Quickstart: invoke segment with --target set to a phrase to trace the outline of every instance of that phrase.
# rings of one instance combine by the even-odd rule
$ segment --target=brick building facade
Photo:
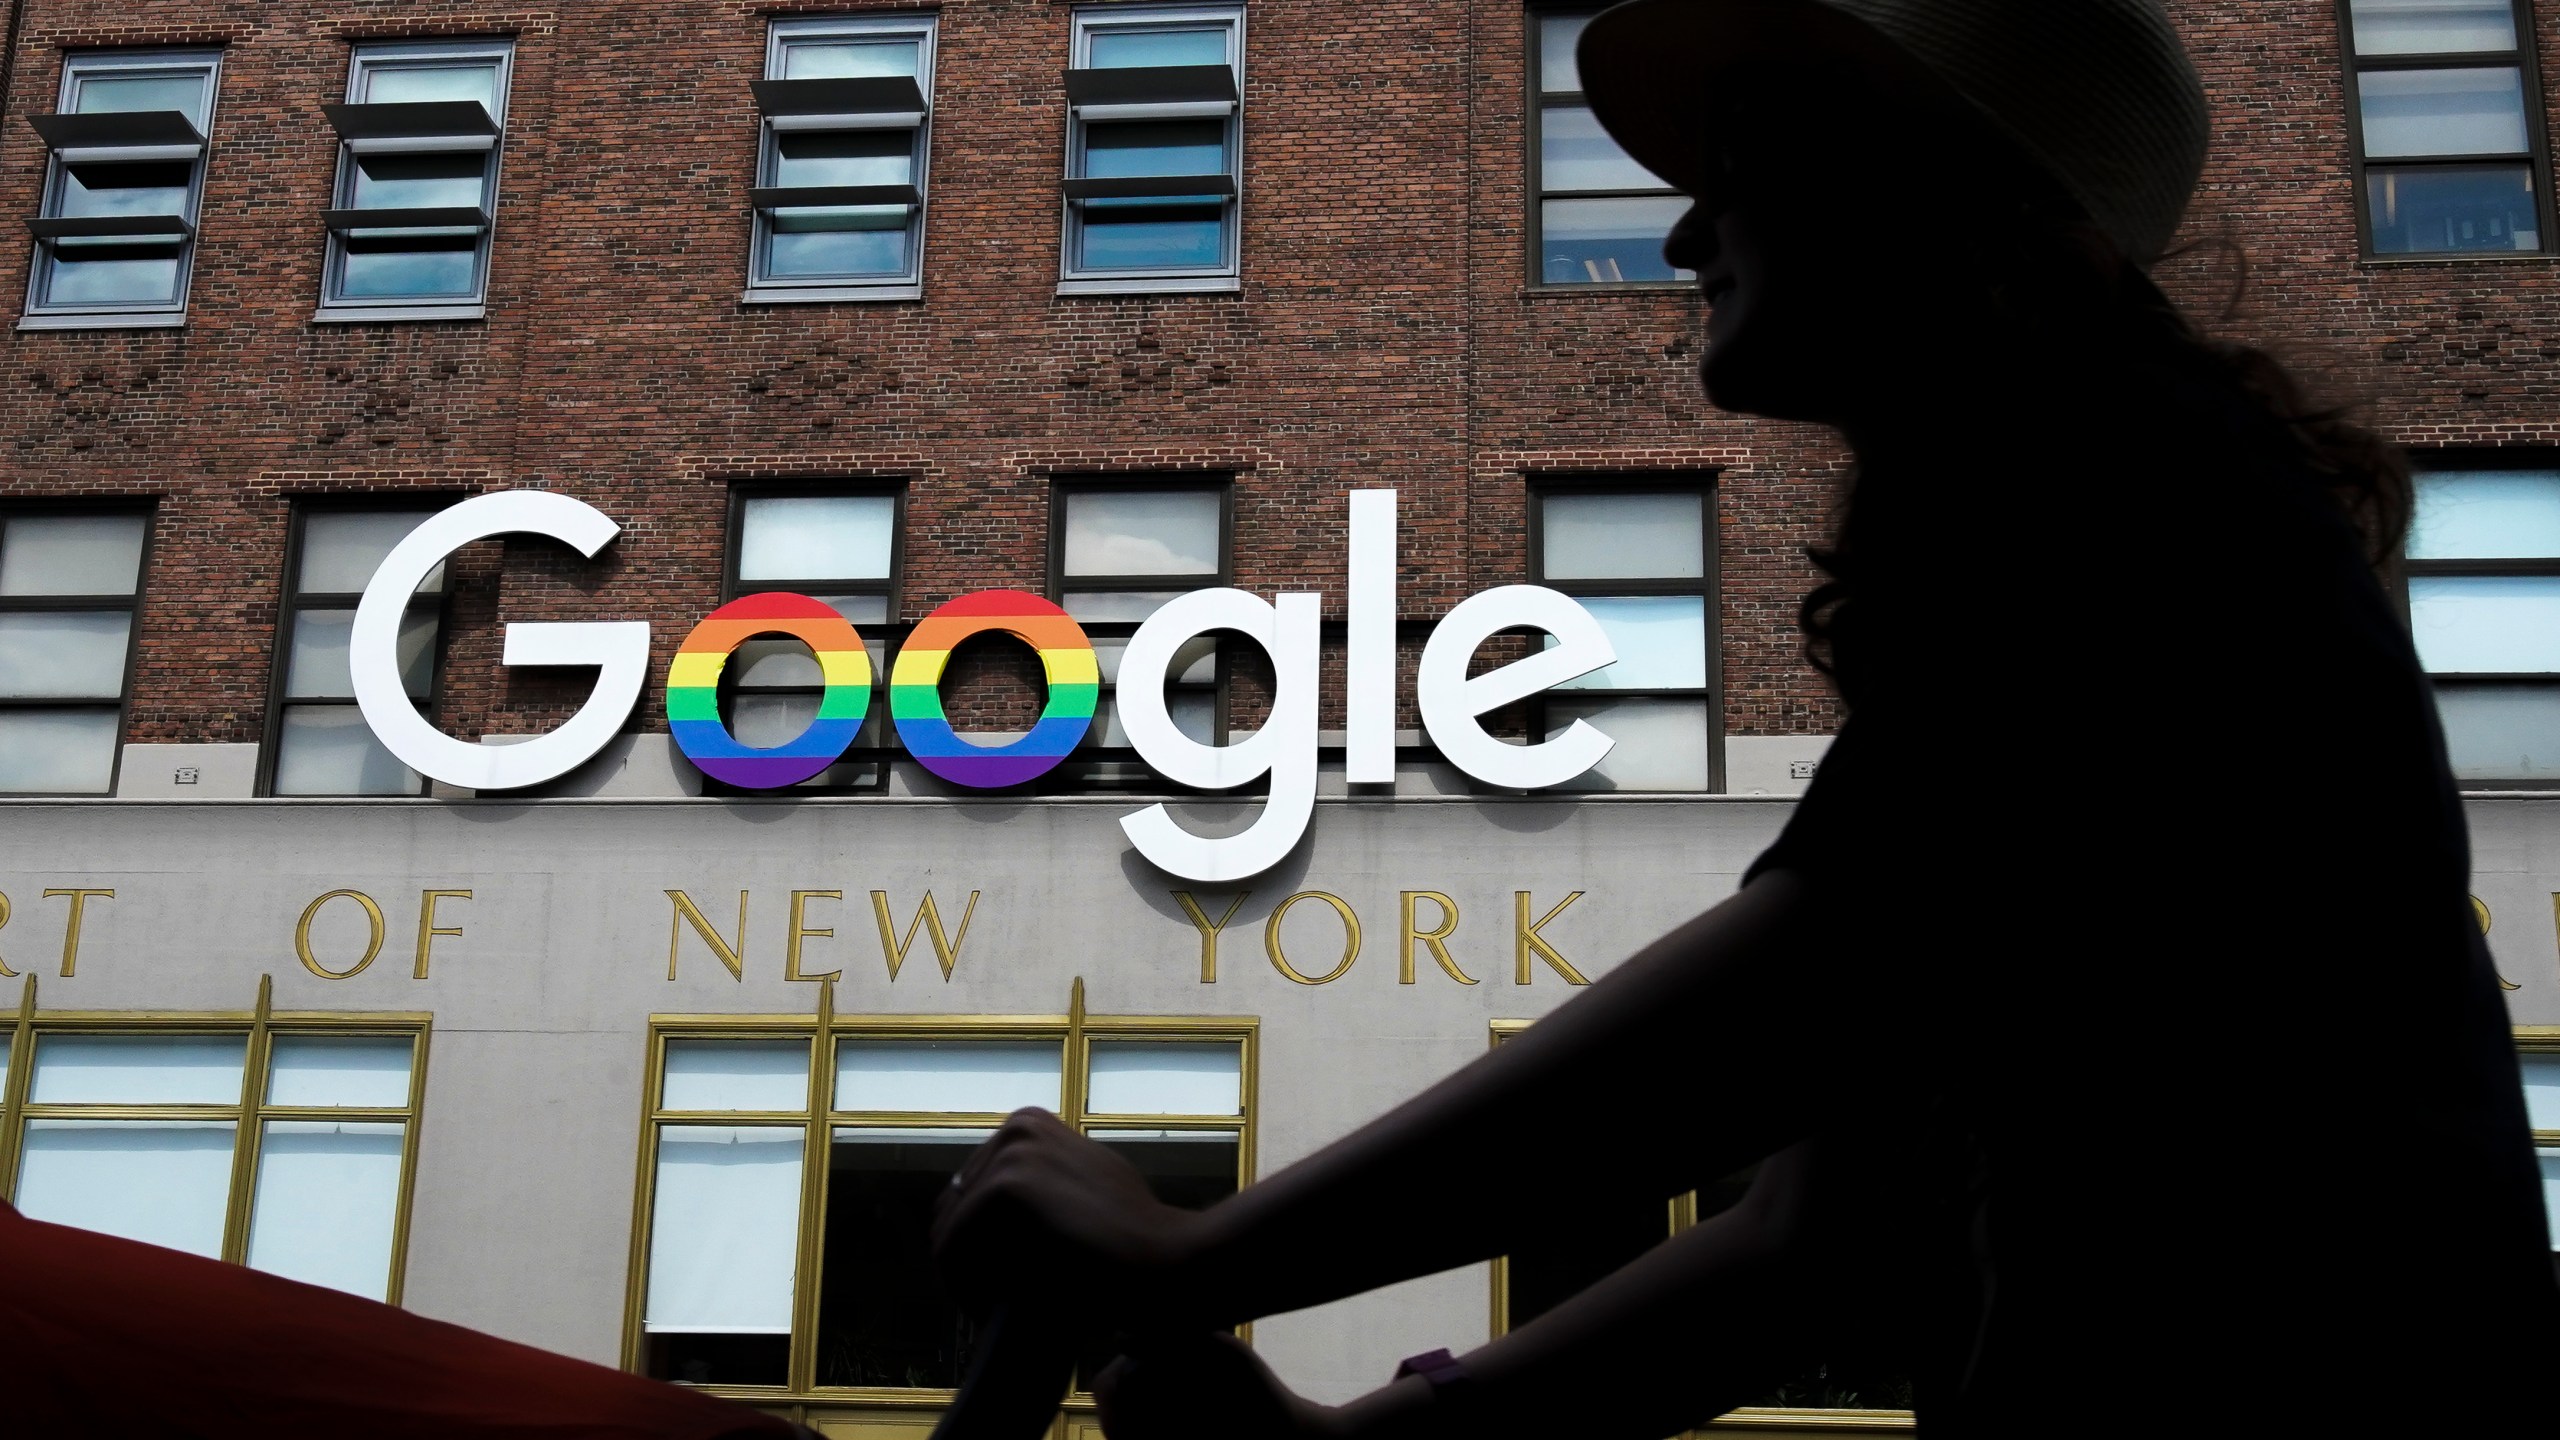
[[[897,765],[894,795],[817,798],[777,829],[868,864],[893,846],[900,924],[924,884],[1003,894],[989,866],[1019,880],[1027,910],[1076,888],[1143,892],[1155,981],[1095,1003],[1122,1014],[1252,1013],[1264,1027],[1257,1148],[1267,1170],[1487,1044],[1486,1020],[1535,1013],[1567,994],[1549,969],[1533,985],[1527,895],[1648,886],[1568,948],[1586,973],[1728,886],[1782,815],[1839,719],[1828,685],[1801,658],[1800,601],[1844,461],[1825,434],[1717,414],[1698,393],[1701,304],[1678,283],[1554,269],[1539,156],[1570,103],[1522,0],[1245,0],[1240,6],[1075,5],[1062,0],[655,0],[536,8],[380,1],[4,0],[0,210],[42,225],[81,143],[39,132],[67,109],[66,68],[98,54],[218,56],[183,252],[180,302],[128,315],[42,301],[66,232],[0,241],[0,295],[19,313],[0,369],[0,520],[117,504],[148,507],[119,758],[95,801],[0,803],[0,975],[44,952],[46,1003],[90,1018],[121,1010],[240,1011],[251,976],[278,969],[276,1007],[461,1017],[448,1067],[406,1113],[407,1300],[436,1313],[610,1361],[649,1364],[637,1275],[647,1243],[620,1230],[632,1104],[664,1015],[808,1011],[817,987],[785,978],[781,840],[699,783],[664,741],[663,678],[685,632],[732,593],[738,497],[822,491],[895,494],[891,636],[955,595],[996,587],[1055,594],[1062,488],[1109,479],[1224,486],[1226,527],[1215,578],[1325,594],[1321,729],[1341,729],[1344,511],[1355,490],[1400,493],[1400,788],[1429,800],[1470,793],[1438,766],[1412,715],[1411,671],[1431,621],[1474,592],[1534,578],[1533,510],[1544,492],[1692,484],[1707,496],[1706,755],[1696,784],[1727,799],[1527,800],[1481,835],[1436,808],[1426,843],[1396,839],[1394,822],[1344,805],[1334,839],[1235,914],[1226,989],[1193,985],[1187,966],[1216,943],[1135,860],[1122,872],[1057,869],[1039,846],[1094,812],[1060,772],[985,852],[903,800],[953,797]],[[2560,240],[2552,239],[2548,137],[2560,120],[2560,13],[2548,0],[2518,0],[2515,33],[2423,47],[2377,28],[2411,6],[2330,0],[2172,0],[2212,95],[2217,141],[2188,235],[2162,276],[2200,314],[2220,314],[2246,257],[2246,290],[2217,326],[2299,360],[2425,462],[2469,471],[2549,468],[2560,444]],[[619,857],[574,803],[440,791],[361,803],[273,799],[298,515],[515,488],[561,491],[601,508],[625,528],[595,561],[541,540],[484,541],[453,561],[441,603],[431,714],[455,737],[533,735],[583,703],[585,674],[500,663],[504,623],[647,619],[654,652],[622,780],[561,788],[622,798],[705,860],[701,875],[660,852]],[[932,23],[913,298],[759,294],[778,26],[838,16]],[[1082,123],[1067,73],[1092,16],[1219,12],[1239,44],[1229,264],[1196,265],[1186,287],[1079,283],[1063,264]],[[428,241],[438,256],[478,255],[470,304],[384,319],[334,267],[370,242],[344,190],[363,154],[360,122],[328,113],[368,47],[492,41],[505,51],[494,200]],[[1453,894],[1486,930],[1477,958],[1497,973],[1409,1039],[1310,989],[1281,952],[1341,942],[1275,905],[1285,894],[1349,896],[1350,954],[1402,910],[1409,975],[1417,894]],[[2560,815],[2530,790],[2560,777],[2560,744],[2472,774],[2483,897],[2531,1044],[2560,1046],[2560,973],[2542,897],[2560,892]],[[2514,148],[2528,199],[2508,209],[2465,192],[2436,246],[2375,198],[2446,174],[2505,176],[2502,147],[2391,149],[2371,126],[2408,120],[2381,74],[2516,73]],[[471,893],[498,955],[648,972],[614,992],[618,1021],[576,1009],[520,977],[451,999],[474,944],[394,907],[392,955],[342,978],[331,894]],[[1390,1342],[1407,1350],[1484,1325],[1484,1280],[1274,1323],[1257,1337],[1299,1380],[1348,1394]],[[573,1094],[543,1143],[586,1160],[569,1205],[611,1237],[509,1213],[511,1152],[475,1150],[456,1137],[557,1081]],[[838,1012],[1044,1015],[1101,962],[1026,958],[1023,976],[831,1000]],[[943,687],[967,727],[1017,729],[1040,705],[1038,669],[1003,646],[967,652]],[[610,911],[493,904],[500,871],[637,883],[626,935]],[[660,891],[740,892],[742,979],[669,917]],[[857,1434],[932,1398],[809,1399],[808,1314],[798,1312],[791,1404]],[[1340,1034],[1377,1075],[1293,1112],[1274,1080],[1336,1065]],[[98,904],[77,973],[39,890],[124,886]],[[1585,868],[1482,858],[1516,828],[1579,835]],[[509,1026],[595,1062],[574,1084],[469,1032]],[[1267,673],[1251,649],[1228,656],[1227,722],[1239,734],[1267,704]],[[1727,836],[1659,876],[1655,818],[1686,816]],[[1044,923],[987,913],[969,946],[1043,954]],[[1482,893],[1425,874],[1360,890],[1381,853],[1446,864]],[[192,865],[147,831],[166,826],[208,858],[165,900],[138,878]],[[2426,111],[2415,125],[2508,123],[2496,97]],[[563,1257],[579,1284],[539,1295],[502,1272]],[[174,937],[205,946],[204,970],[155,971],[143,955]],[[16,1030],[23,1057],[50,1032],[30,992]],[[2531,663],[2489,667],[2538,705]],[[226,916],[218,938],[145,916]],[[1265,922],[1281,984],[1242,941]],[[1494,938],[1516,891],[1528,937]],[[2560,549],[2508,568],[2551,574]]]

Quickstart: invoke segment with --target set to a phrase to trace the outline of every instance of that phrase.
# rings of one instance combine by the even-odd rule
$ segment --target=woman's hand
[[[1103,1428],[1110,1440],[1193,1440],[1213,1435],[1223,1440],[1346,1440],[1337,1411],[1302,1399],[1284,1387],[1256,1355],[1231,1333],[1207,1332],[1152,1337],[1136,1342],[1095,1379],[1093,1388]]]
[[[932,1241],[937,1264],[963,1310],[979,1314],[1004,1297],[1075,1294],[1107,1308],[1099,1319],[1134,1322],[1148,1328],[1189,1318],[1165,1313],[1177,1273],[1201,1224],[1199,1215],[1157,1201],[1142,1175],[1126,1159],[1074,1131],[1044,1109],[1019,1110],[969,1159],[938,1203]]]

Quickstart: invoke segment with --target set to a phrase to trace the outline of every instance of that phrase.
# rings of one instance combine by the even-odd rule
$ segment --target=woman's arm
[[[1845,1110],[1877,1056],[1840,1038],[1881,1034],[1893,1008],[1876,958],[1831,944],[1830,899],[1807,877],[1778,869],[1641,952],[1536,1026],[1371,1125],[1202,1213],[1157,1204],[1127,1164],[1034,1111],[1017,1116],[965,1168],[937,1218],[936,1249],[958,1294],[977,1305],[1012,1294],[1107,1294],[1122,1314],[1207,1329],[1307,1306],[1500,1253],[1605,1186],[1607,1191],[1668,1197],[1781,1149]]]

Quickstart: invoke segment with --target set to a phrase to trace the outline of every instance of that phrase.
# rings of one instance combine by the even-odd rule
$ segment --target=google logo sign
[[[1252,824],[1234,835],[1197,836],[1156,803],[1122,817],[1122,831],[1147,861],[1186,880],[1242,880],[1281,862],[1308,833],[1316,792],[1322,595],[1213,588],[1173,597],[1136,629],[1122,654],[1115,695],[1120,724],[1137,756],[1168,781],[1197,790],[1228,791],[1267,781],[1267,797]],[[561,778],[621,734],[646,685],[652,629],[647,621],[508,623],[501,660],[508,665],[591,667],[599,673],[586,703],[562,726],[517,744],[475,744],[438,731],[406,696],[397,643],[406,602],[432,570],[469,542],[506,534],[541,534],[594,557],[620,530],[596,508],[557,492],[516,490],[473,496],[427,519],[386,555],[360,598],[349,643],[350,670],[359,710],[383,747],[417,772],[476,791],[506,791]],[[1101,690],[1097,654],[1081,627],[1052,601],[1015,589],[962,594],[924,617],[901,648],[887,680],[889,716],[911,760],[950,786],[979,790],[1018,787],[1058,766],[1089,733]],[[867,715],[877,670],[857,631],[830,607],[808,596],[770,591],[725,603],[691,628],[665,672],[665,713],[672,741],[704,775],[742,789],[777,790],[817,776],[854,743]],[[1571,598],[1544,587],[1510,584],[1464,598],[1433,626],[1415,673],[1415,707],[1440,758],[1485,785],[1528,791],[1569,781],[1605,757],[1614,742],[1584,720],[1546,739],[1514,744],[1484,730],[1482,715],[1614,662],[1615,652],[1596,619]],[[1357,786],[1395,781],[1396,647],[1396,493],[1384,489],[1352,492],[1347,530],[1344,779]],[[1182,734],[1166,709],[1165,682],[1185,644],[1212,632],[1236,634],[1267,652],[1274,680],[1269,715],[1259,730],[1220,746]],[[981,746],[954,731],[937,689],[955,647],[986,632],[1010,635],[1040,655],[1048,691],[1042,715],[1025,736]],[[824,686],[816,717],[792,740],[768,748],[741,744],[718,713],[718,682],[732,654],[758,635],[796,639],[816,657]],[[1527,656],[1471,676],[1471,660],[1493,635],[1526,629],[1552,638]]]

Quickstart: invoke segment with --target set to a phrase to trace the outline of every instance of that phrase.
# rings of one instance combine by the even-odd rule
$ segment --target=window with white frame
[[[108,794],[114,787],[151,516],[141,508],[114,511],[16,508],[0,510],[0,794]]]
[[[1585,719],[1618,742],[1600,764],[1563,788],[1603,790],[1706,791],[1714,784],[1715,682],[1713,551],[1709,487],[1697,482],[1575,481],[1556,482],[1532,493],[1534,580],[1576,597],[1608,634],[1618,658],[1613,664],[1556,687],[1542,698],[1541,734],[1551,737]]]
[[[2543,109],[2532,49],[2515,0],[2346,0],[2355,142],[2367,252],[2377,256],[2542,251],[2549,212]]]
[[[510,41],[363,44],[355,50],[345,102],[322,107],[342,140],[333,203],[324,216],[328,237],[320,320],[477,319],[483,311],[499,187],[499,165],[512,59]]]
[[[348,653],[360,594],[390,550],[435,511],[421,508],[298,508],[269,709],[266,793],[277,795],[417,795],[425,781],[382,746],[356,706]],[[440,563],[419,586],[402,620],[396,654],[410,699],[429,707],[436,690],[446,567]]]
[[[1102,688],[1084,750],[1126,750],[1129,744],[1114,694],[1121,661],[1136,628],[1166,602],[1192,590],[1227,585],[1228,486],[1133,478],[1059,482],[1053,514],[1055,599],[1083,627],[1095,648]],[[1203,745],[1220,743],[1220,652],[1215,638],[1204,635],[1187,642],[1164,677],[1167,711],[1178,729]]]
[[[1115,4],[1076,11],[1066,90],[1070,106],[1061,291],[1095,293],[1233,289],[1237,286],[1244,17],[1242,6],[1197,7]]]
[[[405,1017],[305,1016],[127,1018],[36,1014],[0,1031],[0,1094],[24,1098],[0,1117],[0,1189],[26,1217],[138,1240],[396,1304],[422,1082],[426,1022]],[[16,1089],[6,1084],[13,1063],[31,1067]]]
[[[936,26],[935,17],[910,15],[774,20],[769,29],[766,76],[752,86],[762,116],[748,298],[763,301],[915,298],[919,295]]]
[[[1672,267],[1663,256],[1663,241],[1690,201],[1630,157],[1600,126],[1583,94],[1575,56],[1575,45],[1596,11],[1531,14],[1534,92],[1533,177],[1529,229],[1534,283],[1557,286],[1686,281],[1694,274]]]
[[[77,53],[65,58],[56,113],[28,117],[49,149],[39,215],[28,223],[35,240],[23,328],[174,325],[183,321],[221,59],[218,50]]]
[[[1164,1201],[1197,1209],[1233,1193],[1251,1176],[1252,1021],[1095,1017],[1082,1025],[961,1018],[919,1021],[839,1020],[832,1024],[666,1020],[653,1027],[652,1092],[639,1220],[645,1263],[635,1276],[628,1346],[632,1367],[658,1378],[766,1395],[828,1389],[949,1390],[962,1378],[975,1332],[944,1294],[930,1264],[932,1208],[969,1154],[1016,1108],[1047,1108],[1130,1159]]]
[[[874,485],[855,490],[810,489],[738,494],[733,498],[732,556],[724,600],[773,591],[805,594],[832,607],[856,628],[870,654],[875,682],[890,671],[902,494],[895,489]],[[826,685],[817,659],[804,643],[779,636],[745,641],[723,669],[722,709],[731,733],[740,743],[765,749],[786,744],[807,729],[817,716]],[[803,789],[877,785],[884,779],[878,762],[896,745],[887,703],[875,692],[847,758],[803,784]]]
[[[2560,456],[2530,453],[2466,458],[2447,455],[2418,457],[2415,513],[2406,551],[2406,583],[2412,634],[2422,664],[2433,681],[2455,777],[2469,784],[2560,784]]]

